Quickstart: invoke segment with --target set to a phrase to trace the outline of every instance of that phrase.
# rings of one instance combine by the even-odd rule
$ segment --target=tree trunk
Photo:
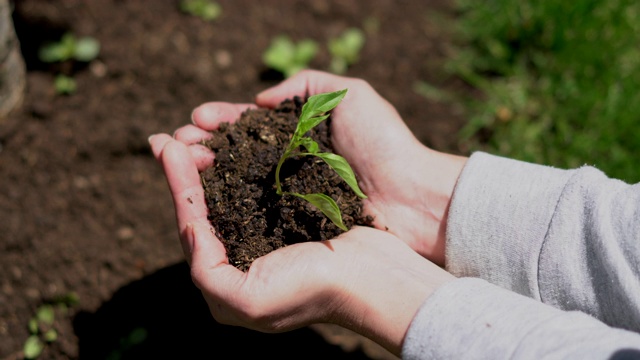
[[[7,116],[10,111],[18,107],[22,102],[24,94],[25,84],[25,75],[26,71],[24,62],[21,55],[19,43],[14,30],[13,22],[11,16],[11,7],[8,0],[0,0],[0,121]]]

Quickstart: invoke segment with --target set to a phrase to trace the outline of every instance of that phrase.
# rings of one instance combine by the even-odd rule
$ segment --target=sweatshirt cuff
[[[539,257],[546,234],[559,197],[573,170],[563,170],[500,157],[476,151],[469,159],[460,176],[453,195],[448,217],[446,251],[446,270],[459,277],[478,277],[505,288],[536,299],[540,299],[537,275]]]
[[[492,359],[521,358],[534,359],[549,358],[609,358],[621,350],[633,350],[636,355],[640,354],[640,335],[627,331],[611,328],[591,317],[579,312],[565,312],[475,278],[460,278],[442,286],[425,301],[413,319],[403,343],[402,359]]]

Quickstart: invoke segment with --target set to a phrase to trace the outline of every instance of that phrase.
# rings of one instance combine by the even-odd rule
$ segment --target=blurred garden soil
[[[414,91],[415,82],[425,80],[451,90],[461,85],[446,82],[442,63],[448,47],[448,36],[438,21],[437,13],[448,12],[446,0],[276,1],[219,0],[223,14],[212,23],[180,12],[178,0],[57,0],[15,0],[14,21],[28,67],[27,90],[23,106],[0,124],[0,359],[20,358],[22,346],[29,335],[28,322],[39,306],[74,292],[80,301],[65,311],[57,310],[54,326],[59,338],[44,348],[42,359],[157,358],[255,358],[259,357],[298,358],[309,352],[323,357],[353,359],[392,358],[373,343],[338,328],[320,325],[285,334],[269,335],[216,324],[192,283],[179,246],[172,203],[162,172],[149,151],[147,137],[154,133],[171,131],[189,122],[191,109],[207,101],[251,102],[256,93],[281,81],[275,73],[265,68],[260,57],[275,36],[285,34],[296,40],[310,38],[321,44],[321,52],[312,63],[312,68],[327,70],[330,61],[325,42],[351,26],[366,29],[366,42],[359,61],[345,75],[366,79],[394,105],[422,143],[439,150],[457,152],[456,133],[463,123],[458,109],[429,101]],[[37,50],[45,41],[56,40],[66,31],[97,38],[102,46],[98,60],[72,69],[79,91],[69,96],[56,95],[52,84],[57,67],[38,62]],[[252,342],[237,349],[230,345],[246,338]]]

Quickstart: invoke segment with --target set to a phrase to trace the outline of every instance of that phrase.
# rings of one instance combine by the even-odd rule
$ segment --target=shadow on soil
[[[79,359],[131,359],[180,358],[263,358],[296,359],[305,358],[312,352],[315,358],[348,359],[369,359],[362,351],[347,353],[337,346],[329,344],[317,333],[307,328],[280,334],[266,334],[235,327],[220,325],[214,321],[199,291],[192,283],[186,263],[181,263],[163,269],[118,290],[110,300],[94,313],[81,312],[74,318],[74,328],[79,340]]]

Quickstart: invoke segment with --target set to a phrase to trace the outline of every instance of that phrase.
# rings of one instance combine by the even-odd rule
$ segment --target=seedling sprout
[[[275,174],[276,178],[276,187],[278,195],[292,195],[303,199],[315,206],[337,226],[341,229],[347,231],[348,229],[343,222],[340,210],[336,202],[330,197],[322,193],[304,194],[283,191],[280,180],[280,170],[286,159],[297,156],[315,156],[323,160],[348,184],[359,198],[368,198],[359,188],[354,171],[345,159],[337,154],[320,152],[318,143],[304,134],[329,117],[327,113],[336,107],[346,95],[347,89],[339,91],[315,95],[310,97],[304,105],[295,131],[288,146],[281,157],[277,165]],[[302,152],[301,148],[307,150]]]

